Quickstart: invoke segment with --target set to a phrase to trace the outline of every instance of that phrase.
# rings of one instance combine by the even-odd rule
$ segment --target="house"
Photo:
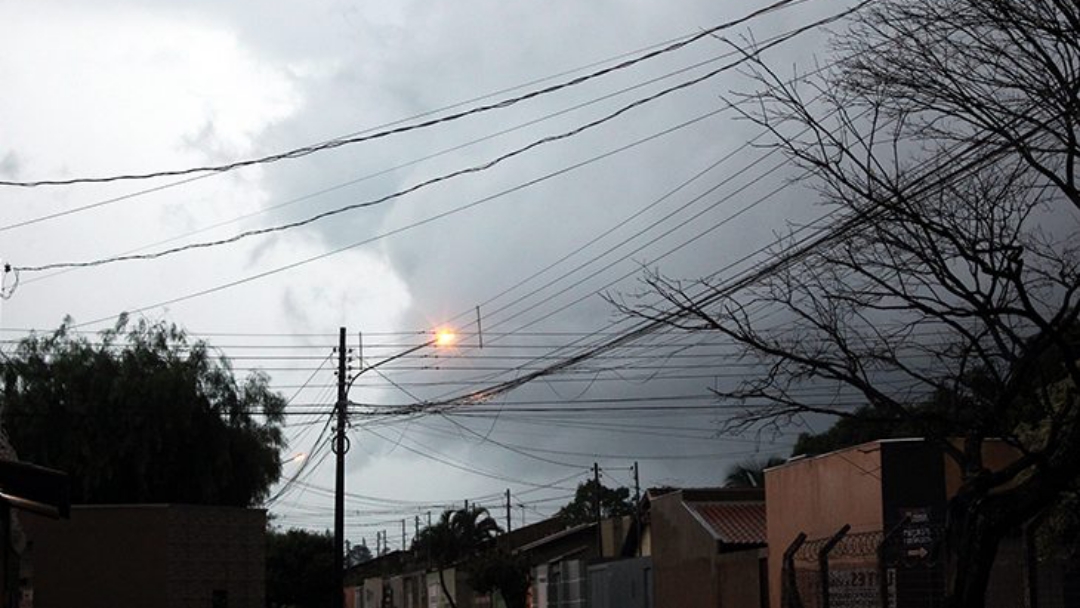
[[[83,608],[127,608],[204,606],[208,608],[265,608],[266,511],[233,507],[162,504],[134,505],[80,505],[71,507],[70,519],[57,521],[29,514],[23,518],[33,563],[34,606],[79,606]]]
[[[425,557],[408,551],[396,550],[374,558],[351,567],[345,573],[345,608],[419,608],[440,607],[445,603],[437,573],[432,578]],[[452,594],[462,582],[457,581],[459,574],[451,567],[444,574]]]
[[[763,489],[690,488],[682,489],[652,490],[646,494],[640,550],[642,555],[652,557],[653,605],[657,608],[763,608],[768,603],[765,498]]]
[[[763,490],[706,488],[650,492],[643,504],[647,512],[641,527],[632,516],[615,517],[566,528],[558,519],[545,520],[494,539],[492,547],[511,551],[531,564],[530,608],[649,608],[658,607],[762,608],[767,602],[765,567],[765,511]],[[428,568],[424,557],[406,552],[394,552],[353,567],[347,574],[346,600],[351,608],[445,608],[444,597],[437,572]],[[488,597],[473,592],[464,568],[453,567],[443,572],[448,588],[459,608],[500,608],[503,604],[498,594]],[[419,582],[427,579],[426,597]]]
[[[602,556],[602,541],[597,523],[590,523],[564,529],[522,546],[517,551],[526,555],[531,565],[532,590],[531,595],[533,608],[584,608],[587,600],[587,562]]]
[[[347,608],[444,608],[450,605],[445,598],[438,570],[431,566],[427,556],[409,551],[394,551],[348,568],[345,577],[345,598]],[[456,565],[447,568],[442,572],[447,588],[459,608],[476,607],[500,608],[501,598],[475,593],[471,587],[466,569]],[[558,520],[548,519],[513,530],[496,538],[487,549],[508,549],[516,551],[523,546],[556,533],[564,527]]]

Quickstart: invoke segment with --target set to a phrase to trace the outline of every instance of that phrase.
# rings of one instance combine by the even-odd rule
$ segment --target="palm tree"
[[[441,588],[451,608],[458,608],[447,587],[444,576],[444,570],[462,560],[474,555],[479,547],[495,537],[501,530],[485,508],[477,507],[456,510],[451,509],[443,512],[437,523],[424,529],[413,541],[412,549],[419,554],[426,553],[429,559],[438,569]]]
[[[773,455],[764,460],[750,459],[737,463],[729,468],[723,484],[724,488],[758,488],[764,486],[764,469],[785,463],[785,459]]]

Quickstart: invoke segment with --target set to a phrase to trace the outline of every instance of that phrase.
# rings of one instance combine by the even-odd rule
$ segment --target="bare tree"
[[[792,234],[753,284],[737,292],[715,278],[682,281],[651,273],[645,279],[655,303],[632,299],[616,303],[626,313],[685,330],[717,332],[730,338],[762,372],[716,394],[740,409],[728,424],[732,430],[783,424],[809,412],[851,417],[858,403],[922,429],[963,471],[963,485],[949,504],[946,539],[949,602],[951,606],[982,607],[991,566],[1003,535],[1055,504],[1077,480],[1080,457],[1080,370],[1077,365],[1080,274],[1076,210],[1080,208],[1076,179],[1080,114],[1080,3],[1075,0],[879,0],[856,15],[850,28],[834,38],[840,62],[807,85],[792,85],[759,61],[753,70],[763,89],[740,100],[746,116],[768,130],[835,216],[817,238]],[[982,465],[983,443],[992,436],[1010,443],[1020,455],[1010,466],[994,471]],[[813,102],[803,95],[805,86],[813,88]]]

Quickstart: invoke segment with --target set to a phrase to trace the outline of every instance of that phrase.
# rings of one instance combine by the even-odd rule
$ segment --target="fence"
[[[945,606],[946,584],[942,525],[906,517],[889,532],[850,533],[850,526],[845,526],[829,537],[810,539],[801,533],[783,553],[781,599],[783,608],[936,608]],[[1028,550],[1025,537],[1018,533],[1005,539],[998,549],[986,598],[986,608],[1080,608],[1080,596],[1076,576],[1080,571],[1076,562],[1045,562],[1037,560]]]

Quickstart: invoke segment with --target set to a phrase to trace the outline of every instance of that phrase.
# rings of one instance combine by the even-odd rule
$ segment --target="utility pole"
[[[414,527],[415,531],[414,532],[414,540],[419,537],[420,531],[420,519],[419,515],[415,515]]]
[[[406,551],[406,520],[404,517],[401,521],[402,539],[402,551]]]
[[[512,526],[511,512],[512,508],[511,501],[511,493],[510,489],[507,489],[505,494],[506,498],[506,503],[505,507],[506,511],[506,522],[507,526],[506,531],[508,534],[511,530]]]
[[[640,505],[640,491],[639,468],[638,461],[633,462],[633,474],[635,490],[635,522],[636,534],[637,554],[640,558],[642,547],[642,529]]]
[[[346,345],[346,328],[341,327],[339,331],[337,389],[336,415],[337,423],[333,446],[336,457],[334,532],[334,560],[336,591],[334,604],[340,608],[345,607],[344,586],[344,511],[345,477],[345,454],[347,450],[346,438],[347,406]]]
[[[593,509],[597,528],[597,557],[603,558],[602,528],[600,494],[600,476],[598,463],[594,463],[593,469],[594,479]]]

